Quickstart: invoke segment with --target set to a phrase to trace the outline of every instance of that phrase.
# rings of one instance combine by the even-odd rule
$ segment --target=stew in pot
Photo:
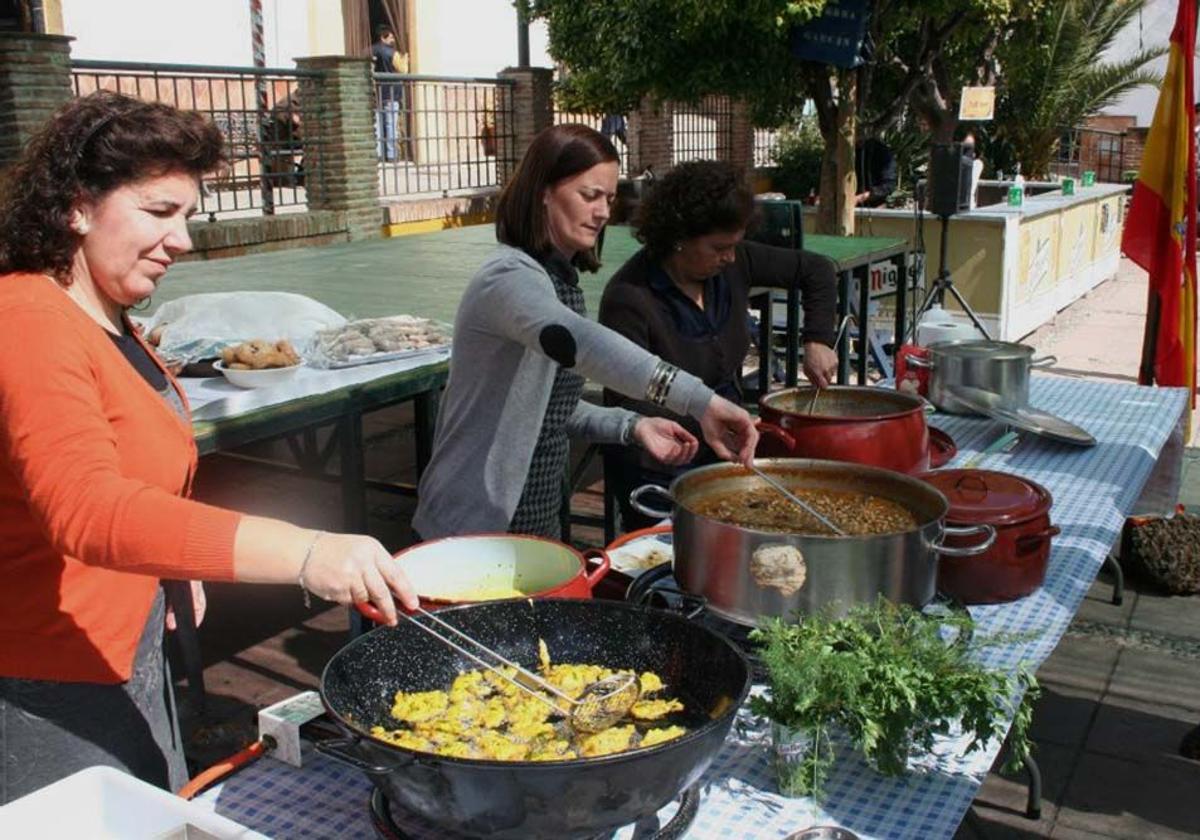
[[[711,496],[692,505],[696,514],[712,519],[756,530],[819,535],[831,533],[829,529],[773,488],[763,488]],[[849,535],[870,536],[905,532],[917,527],[918,523],[912,512],[897,502],[857,491],[789,488],[797,496]]]

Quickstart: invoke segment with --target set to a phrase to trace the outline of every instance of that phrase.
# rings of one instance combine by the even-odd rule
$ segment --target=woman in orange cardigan
[[[394,593],[407,606],[416,606],[415,594],[386,550],[370,537],[324,533],[208,506],[188,499],[197,461],[184,394],[132,329],[125,310],[150,296],[175,258],[191,248],[186,222],[197,208],[199,178],[221,162],[223,140],[218,130],[198,115],[109,93],[97,93],[65,104],[29,144],[20,162],[8,174],[0,212],[0,516],[0,775],[0,804],[95,763],[116,766],[163,787],[176,790],[187,779],[161,646],[165,613],[160,578],[297,584],[310,593],[340,603],[369,600],[395,621]]]

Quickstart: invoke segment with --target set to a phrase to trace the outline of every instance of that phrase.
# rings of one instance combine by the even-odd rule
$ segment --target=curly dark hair
[[[753,192],[736,169],[727,162],[702,160],[679,164],[656,183],[639,207],[634,223],[634,234],[653,258],[660,259],[669,254],[676,245],[686,240],[716,232],[745,230],[754,222],[756,215]]]
[[[224,161],[223,138],[219,130],[198,113],[182,111],[163,104],[146,102],[103,90],[71,101],[59,108],[27,145],[18,161],[6,175],[0,200],[0,273],[23,271],[48,273],[67,286],[71,264],[82,239],[71,227],[71,215],[81,202],[96,202],[118,187],[162,174],[184,172],[198,178],[216,169]]]

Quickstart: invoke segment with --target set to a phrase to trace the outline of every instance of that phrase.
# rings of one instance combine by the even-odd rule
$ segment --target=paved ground
[[[1200,598],[1165,597],[1132,582],[1120,607],[1110,604],[1111,583],[1102,575],[1061,645],[1038,673],[1046,689],[1037,709],[1034,727],[1045,790],[1041,820],[1026,819],[1024,779],[991,774],[960,832],[959,838],[1179,838],[1200,836],[1200,762],[1185,760],[1176,752],[1183,734],[1200,721]],[[306,611],[296,588],[211,586],[209,615],[201,631],[210,697],[206,715],[188,712],[189,752],[196,765],[204,767],[253,738],[254,709],[316,684],[323,662],[344,643],[346,612],[336,607]],[[1058,354],[1060,370],[1091,376],[1135,379],[1146,290],[1145,275],[1124,264],[1120,275],[1066,311],[1029,340],[1041,350]],[[250,512],[278,515],[306,525],[336,529],[339,507],[335,487],[281,476],[228,458],[207,458],[200,469],[198,492],[202,498]],[[403,478],[411,473],[411,421],[402,409],[374,414],[366,433],[373,475]],[[370,529],[388,545],[399,547],[409,541],[410,500],[372,493]],[[1200,509],[1200,470],[1197,451],[1186,454],[1180,501]],[[179,265],[168,289],[180,293],[207,287],[198,271],[221,263]],[[295,278],[286,253],[240,262],[253,270],[276,273],[282,285]],[[475,255],[443,253],[433,241],[421,244],[430,266],[439,258],[467,264]],[[356,257],[351,246],[335,254],[345,269],[337,282],[353,282]],[[396,300],[379,301],[381,307],[413,303],[398,280]],[[576,496],[576,506],[595,508],[595,494]],[[389,311],[424,311],[408,304]],[[385,248],[385,242],[354,247]]]

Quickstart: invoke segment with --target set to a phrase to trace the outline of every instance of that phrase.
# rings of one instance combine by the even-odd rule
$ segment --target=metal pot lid
[[[1007,525],[1019,523],[1048,513],[1052,505],[1052,496],[1045,488],[1035,482],[1016,475],[989,470],[959,468],[927,473],[921,477],[944,494],[950,505],[946,520],[957,523]]]
[[[1097,440],[1085,430],[1053,414],[1027,405],[1014,407],[1003,405],[999,395],[983,389],[960,385],[949,385],[945,389],[950,396],[960,401],[978,413],[1049,439],[1080,446],[1094,446]]]
[[[1000,360],[1029,358],[1036,352],[1033,347],[1019,343],[979,339],[962,339],[932,343],[929,348],[934,351],[959,358]]]

